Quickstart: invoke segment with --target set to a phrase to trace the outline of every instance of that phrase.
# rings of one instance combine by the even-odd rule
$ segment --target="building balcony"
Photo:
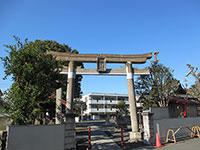
[[[87,113],[109,113],[114,112],[112,113],[116,112],[116,108],[111,108],[113,109],[109,108],[89,108],[87,111]]]
[[[89,99],[88,104],[114,104],[115,105],[119,103],[119,100],[90,100]],[[125,104],[129,104],[129,102],[128,101],[124,101],[127,103]]]

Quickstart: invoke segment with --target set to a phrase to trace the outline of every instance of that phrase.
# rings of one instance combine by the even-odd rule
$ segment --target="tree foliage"
[[[4,102],[2,97],[3,95],[2,91],[0,89],[0,110],[3,108],[3,104]]]
[[[139,77],[138,78],[135,85],[136,89],[136,93],[139,95],[141,95],[140,97],[140,101],[144,103],[144,108],[147,109],[151,106],[166,107],[168,104],[169,97],[175,94],[174,92],[177,90],[179,83],[175,78],[174,80],[173,73],[172,75],[173,70],[167,67],[162,64],[158,63],[158,61],[153,61],[150,66],[149,68],[150,72],[150,75],[143,75]]]
[[[67,62],[62,62],[55,60],[52,55],[45,55],[47,50],[59,51],[73,53],[71,52],[77,53],[77,50],[72,50],[69,46],[64,44],[62,45],[54,41],[47,40],[43,41],[39,40],[35,40],[34,42],[30,42],[26,39],[24,43],[21,42],[19,38],[15,37],[16,44],[12,45],[5,45],[8,50],[9,55],[3,58],[1,58],[3,62],[5,69],[5,78],[11,74],[13,81],[12,87],[8,91],[6,95],[7,102],[6,102],[4,111],[6,112],[13,121],[13,124],[33,124],[36,119],[41,121],[45,117],[47,112],[49,113],[51,118],[54,116],[55,108],[55,99],[50,98],[50,95],[55,92],[56,89],[62,86],[66,87],[66,82],[67,76],[61,75],[59,74],[62,68],[63,64],[67,65]],[[81,92],[80,87],[81,76],[77,76],[76,83],[77,89],[75,93],[78,98]]]
[[[82,106],[82,111],[85,111],[87,107],[86,102],[84,102],[79,99],[75,99],[73,103],[73,111],[76,115],[80,115],[81,113],[81,108]]]
[[[117,105],[116,106],[116,107],[122,115],[127,115],[129,111],[128,112],[128,107],[125,102],[126,101],[123,100],[119,101]]]

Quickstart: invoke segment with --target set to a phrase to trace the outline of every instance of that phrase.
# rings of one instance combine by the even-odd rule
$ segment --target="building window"
[[[92,96],[92,99],[95,100],[101,100],[103,98],[99,96]]]
[[[104,100],[115,100],[115,97],[108,96],[104,98],[106,99]]]
[[[124,100],[124,97],[118,97],[118,99],[119,101]]]

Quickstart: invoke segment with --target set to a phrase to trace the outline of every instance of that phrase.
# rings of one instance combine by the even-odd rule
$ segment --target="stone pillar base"
[[[77,116],[73,113],[66,113],[65,116],[65,120],[66,122],[75,123],[75,116]]]
[[[142,137],[141,132],[129,132],[129,138],[130,136],[129,142],[141,142],[142,141]]]
[[[75,150],[76,148],[76,137],[75,122],[75,117],[76,115],[72,113],[67,113],[66,115],[65,113],[66,120],[65,124],[64,139],[64,144],[65,146],[64,145],[65,148],[63,149],[68,150]]]

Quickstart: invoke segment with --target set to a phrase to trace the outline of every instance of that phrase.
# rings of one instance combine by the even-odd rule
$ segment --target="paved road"
[[[121,149],[108,135],[97,126],[91,126],[92,131],[91,132],[92,149],[93,150],[121,150]]]
[[[113,133],[113,129],[110,136],[107,132],[112,129],[112,128],[108,126],[104,126],[104,123],[100,122],[91,122],[89,123],[85,123],[85,125],[90,126],[91,126],[92,130],[91,134],[92,136],[92,149],[95,150],[99,149],[106,150],[119,150],[121,149],[117,143],[119,144],[120,142],[120,133],[114,132]],[[131,145],[126,139],[127,137],[128,139],[128,131],[125,140],[126,148],[128,150],[200,150],[200,139],[198,138],[188,139],[180,141],[177,142],[177,144],[171,143],[165,144],[164,147],[156,148],[153,146],[145,146],[142,144],[137,144],[139,145],[132,143]]]
[[[198,138],[192,138],[194,139],[189,139],[181,141],[178,141],[177,144],[171,143],[166,144],[162,147],[158,148],[156,148],[152,146],[147,146],[139,147],[133,150],[200,150],[200,139]]]
[[[104,127],[107,128],[103,125],[105,125],[105,122],[103,121],[96,122],[92,121],[89,122],[77,123],[77,126],[90,126],[91,128],[91,138],[92,150],[121,150],[121,149],[118,145],[118,144],[114,142],[114,140],[107,135],[104,131]],[[103,130],[102,128],[103,126]]]
[[[178,141],[177,144],[172,143],[168,144],[165,144],[167,145],[161,148],[158,149],[161,150],[200,150],[200,139],[198,138],[192,138],[194,139],[189,139],[182,141]]]

